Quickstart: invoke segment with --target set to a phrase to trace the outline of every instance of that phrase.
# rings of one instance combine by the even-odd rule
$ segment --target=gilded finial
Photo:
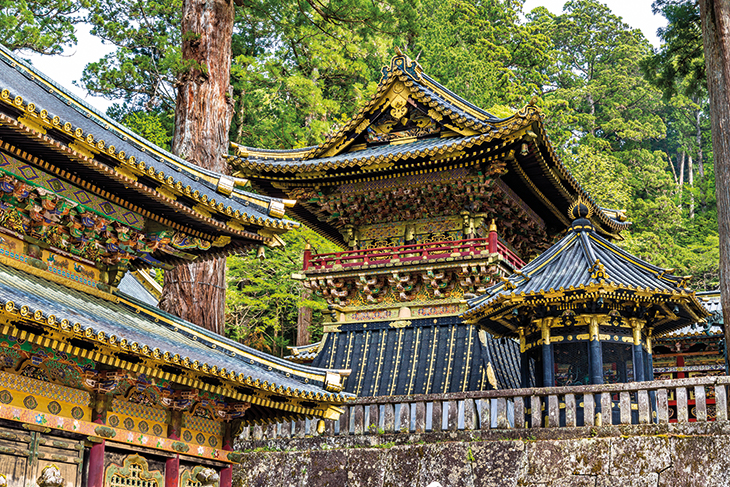
[[[591,208],[587,205],[586,205],[582,199],[582,196],[579,195],[578,199],[570,206],[568,211],[568,215],[571,219],[576,220],[580,218],[590,218],[593,213]]]
[[[537,96],[533,96],[529,102],[528,105],[531,106],[535,106],[539,100]]]
[[[395,48],[396,54],[399,56],[403,56],[403,53],[400,48],[396,45]]]
[[[497,232],[497,225],[496,227],[495,219],[492,219],[490,224],[489,227],[489,232]]]

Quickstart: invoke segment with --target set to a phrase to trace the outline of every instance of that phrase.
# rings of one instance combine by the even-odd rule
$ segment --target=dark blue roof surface
[[[498,340],[485,335],[481,341],[477,327],[464,323],[456,315],[435,318],[407,320],[407,326],[391,326],[392,321],[340,324],[338,332],[326,332],[322,349],[312,363],[318,367],[352,369],[352,373],[345,382],[345,391],[361,396],[375,396],[457,392],[497,388],[511,388],[519,386],[520,369],[519,346],[514,340]],[[487,371],[488,363],[495,374],[496,384],[491,383]]]
[[[470,313],[478,310],[502,295],[540,294],[553,290],[579,289],[592,284],[599,284],[604,281],[615,285],[668,292],[685,290],[680,285],[682,278],[667,274],[665,270],[635,257],[609,242],[594,232],[576,232],[571,229],[561,240],[523,268],[519,274],[514,274],[507,279],[507,283],[500,283],[488,289],[484,295],[468,301]],[[596,262],[605,268],[605,278],[596,273]]]
[[[488,288],[484,295],[468,300],[469,310],[461,316],[471,322],[495,312],[503,304],[511,308],[512,298],[544,300],[545,295],[559,290],[570,293],[557,299],[568,300],[570,295],[580,296],[581,290],[598,286],[606,286],[629,294],[643,291],[652,295],[683,297],[683,316],[670,324],[666,324],[656,328],[657,335],[680,327],[692,316],[702,318],[707,314],[687,285],[688,278],[671,275],[670,271],[656,266],[630,254],[597,234],[592,224],[585,218],[575,219],[566,235],[554,245],[503,282]]]

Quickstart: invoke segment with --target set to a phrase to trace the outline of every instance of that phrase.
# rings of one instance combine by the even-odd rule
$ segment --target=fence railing
[[[399,246],[356,250],[322,254],[305,254],[304,265],[304,270],[329,270],[336,266],[346,268],[364,266],[375,264],[420,262],[442,258],[455,258],[496,253],[500,255],[512,266],[516,269],[523,267],[525,262],[496,238],[485,238],[423,243]]]
[[[392,396],[359,398],[347,404],[343,413],[338,421],[325,420],[323,430],[319,420],[310,420],[244,428],[242,440],[253,440],[323,435],[327,436],[396,433],[419,433],[466,430],[545,428],[685,422],[728,421],[727,387],[730,383],[730,376],[719,376],[614,384],[506,390],[407,396]]]

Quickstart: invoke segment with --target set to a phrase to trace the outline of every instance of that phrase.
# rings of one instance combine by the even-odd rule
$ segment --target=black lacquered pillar
[[[633,331],[633,342],[634,372],[636,381],[642,381],[646,380],[645,377],[644,352],[641,342],[641,332],[644,324],[638,319],[632,319],[631,324]]]
[[[530,379],[530,375],[529,368],[530,360],[527,354],[526,336],[526,332],[524,327],[520,327],[518,330],[520,342],[521,375],[521,387],[526,388],[531,387]]]
[[[550,326],[552,322],[552,318],[544,318],[541,323],[542,339],[543,377],[543,387],[551,387],[555,385],[554,374],[554,360],[552,346],[550,339]]]
[[[603,384],[603,364],[602,349],[599,337],[599,327],[597,318],[593,318],[590,322],[589,327],[589,336],[590,340],[589,345],[590,369],[590,384]]]
[[[652,340],[652,329],[647,327],[646,334],[645,365],[645,380],[652,381],[654,380],[653,363]]]

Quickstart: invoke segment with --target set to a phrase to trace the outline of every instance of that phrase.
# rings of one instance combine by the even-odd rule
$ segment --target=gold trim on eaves
[[[114,146],[107,147],[105,141],[97,138],[92,134],[86,133],[80,128],[74,128],[70,122],[63,123],[58,116],[51,118],[45,108],[36,113],[36,106],[32,103],[25,104],[22,96],[13,97],[8,89],[1,89],[0,94],[0,102],[22,111],[25,114],[17,119],[2,115],[2,120],[24,128],[31,134],[58,143],[46,135],[48,127],[64,132],[75,141],[64,146],[82,162],[94,160],[94,155],[102,153],[121,164],[116,172],[136,182],[136,176],[145,175],[159,182],[169,194],[183,194],[205,206],[209,206],[209,211],[234,218],[241,223],[255,224],[277,228],[290,228],[289,224],[279,222],[283,227],[267,219],[256,218],[208,197],[177,180],[172,175],[166,175],[144,161],[137,161],[135,156],[127,156],[123,150],[118,152]],[[122,138],[131,138],[143,147],[142,152],[148,151],[189,173],[194,177],[199,177],[217,186],[220,180],[204,174],[192,168],[182,165],[145,143],[144,139],[139,139],[129,134],[116,134]],[[57,93],[70,102],[77,105],[90,117],[96,118],[93,113],[77,104],[74,100],[50,85],[41,78],[34,75],[34,78],[47,85],[51,91]],[[265,209],[270,202],[234,193],[238,197],[254,202]],[[96,122],[109,127],[109,123],[101,118]],[[202,215],[210,224],[215,221]],[[177,204],[176,206],[190,210],[187,206]]]

